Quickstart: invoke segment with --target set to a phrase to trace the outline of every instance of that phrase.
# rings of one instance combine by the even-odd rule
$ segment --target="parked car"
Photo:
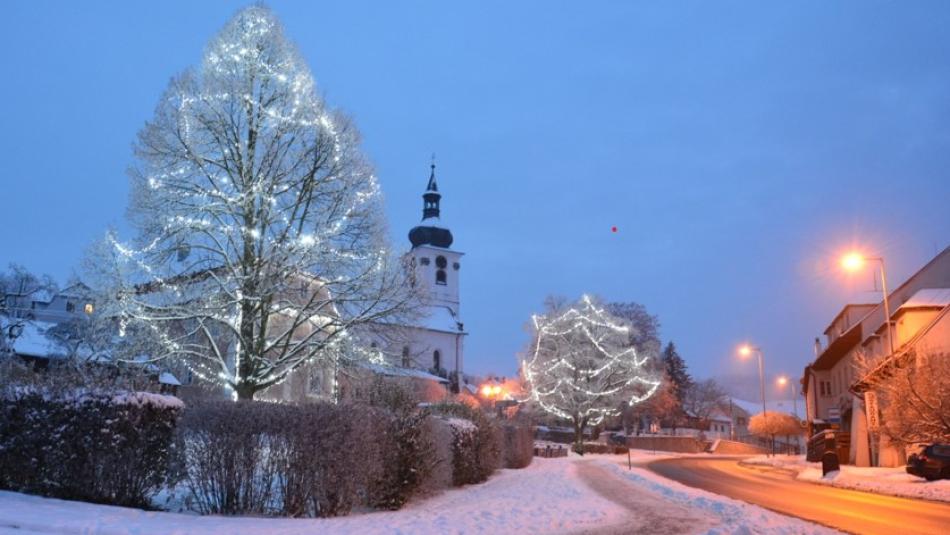
[[[923,447],[919,453],[912,454],[909,458],[906,468],[907,473],[924,478],[929,481],[940,479],[950,479],[950,444],[933,444]]]

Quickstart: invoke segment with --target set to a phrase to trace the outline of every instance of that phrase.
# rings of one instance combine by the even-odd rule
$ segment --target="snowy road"
[[[684,484],[765,507],[775,511],[820,523],[853,533],[870,534],[946,534],[950,528],[950,505],[881,495],[796,481],[789,472],[769,467],[740,465],[736,459],[679,458],[656,461],[646,465],[651,471]]]

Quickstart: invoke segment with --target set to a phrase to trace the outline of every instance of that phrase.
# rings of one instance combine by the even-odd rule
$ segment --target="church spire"
[[[424,202],[423,217],[423,221],[432,218],[438,219],[440,216],[440,200],[441,196],[438,192],[438,188],[435,175],[435,171],[434,154],[431,166],[431,170],[429,180],[424,194],[423,195]]]
[[[453,241],[452,233],[440,222],[440,204],[441,194],[439,193],[435,173],[434,154],[431,166],[430,176],[423,196],[424,202],[422,222],[410,231],[409,237],[413,247],[424,245],[430,245],[443,248],[449,248]]]

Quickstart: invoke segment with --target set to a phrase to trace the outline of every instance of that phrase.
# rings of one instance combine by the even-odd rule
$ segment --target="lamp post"
[[[868,257],[856,252],[852,252],[844,256],[841,261],[842,266],[845,270],[853,272],[862,268],[867,261],[875,261],[879,262],[883,297],[883,302],[885,317],[885,332],[888,342],[889,355],[894,353],[894,348],[890,324],[890,314],[886,276],[885,262],[883,257]]]
[[[792,395],[793,407],[793,413],[797,420],[797,395],[791,385],[787,377],[783,375],[778,377],[776,381],[779,386],[783,388],[787,385],[789,385],[789,391]]]
[[[764,372],[763,355],[761,349],[757,347],[746,344],[739,348],[739,355],[745,358],[750,356],[754,353],[757,355],[758,361],[760,385],[760,392],[763,411],[763,418],[765,417],[766,405],[764,379]]]

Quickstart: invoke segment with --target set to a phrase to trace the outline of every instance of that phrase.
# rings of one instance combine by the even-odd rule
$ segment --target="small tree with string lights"
[[[630,346],[630,323],[610,314],[587,295],[571,306],[551,306],[547,314],[533,316],[534,337],[530,353],[524,364],[524,373],[531,400],[547,412],[571,422],[574,432],[574,450],[583,454],[583,429],[589,425],[597,425],[607,417],[619,415],[621,404],[634,405],[644,401],[656,392],[662,382],[647,369],[649,357],[638,355],[636,349]]]

